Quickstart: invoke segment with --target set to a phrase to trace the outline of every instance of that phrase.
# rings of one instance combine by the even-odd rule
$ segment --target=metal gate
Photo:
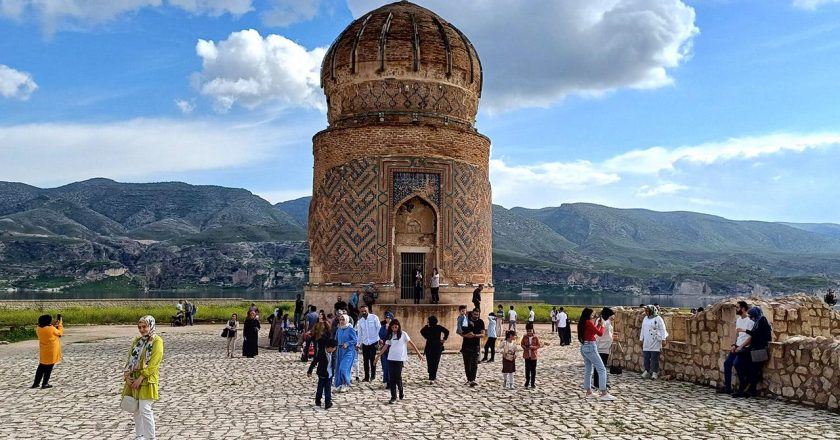
[[[401,253],[401,299],[406,300],[414,300],[414,287],[415,283],[414,274],[416,267],[420,266],[421,273],[425,275],[425,253]],[[422,292],[420,299],[424,298]],[[425,286],[425,279],[423,283]]]

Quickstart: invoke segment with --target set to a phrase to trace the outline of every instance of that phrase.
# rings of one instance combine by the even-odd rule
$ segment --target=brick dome
[[[332,127],[383,122],[419,122],[474,126],[483,81],[481,65],[477,52],[467,37],[453,25],[427,9],[406,1],[402,1],[383,6],[364,15],[351,23],[339,36],[326,53],[321,70],[321,84],[327,97],[329,122]]]

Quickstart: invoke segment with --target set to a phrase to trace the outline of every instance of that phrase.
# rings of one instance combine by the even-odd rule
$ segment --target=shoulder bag
[[[230,336],[229,334],[230,330],[230,329],[226,327],[226,328],[223,329],[221,333],[221,337],[226,338]]]
[[[120,402],[120,408],[124,411],[131,413],[137,413],[139,406],[139,401],[132,395],[124,395]]]
[[[752,362],[757,363],[764,362],[768,360],[769,358],[768,354],[768,350],[766,348],[762,349],[750,350],[750,354]]]

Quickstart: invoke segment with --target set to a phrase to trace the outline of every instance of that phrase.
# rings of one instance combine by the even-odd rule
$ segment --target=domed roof
[[[474,121],[482,88],[483,76],[478,54],[469,39],[458,29],[431,11],[405,0],[386,5],[365,14],[350,24],[339,36],[326,53],[321,70],[321,83],[328,100],[328,118],[331,125],[350,119],[357,121],[367,115],[376,114],[381,121],[399,112],[412,114],[413,121],[419,118],[435,118],[472,125]]]

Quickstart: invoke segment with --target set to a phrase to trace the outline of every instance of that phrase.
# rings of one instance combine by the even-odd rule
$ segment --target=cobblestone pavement
[[[206,326],[200,329],[167,328],[160,330],[167,346],[162,373],[161,400],[155,405],[158,439],[203,438],[300,438],[353,437],[357,432],[384,438],[560,438],[685,439],[712,438],[723,439],[840,438],[840,415],[799,405],[763,399],[745,400],[717,395],[709,388],[681,382],[643,380],[635,373],[610,376],[615,402],[584,401],[581,384],[582,363],[576,346],[561,348],[550,334],[543,337],[552,344],[541,352],[536,389],[501,390],[501,361],[479,366],[479,387],[465,387],[461,357],[456,354],[444,356],[437,386],[427,384],[424,367],[413,354],[404,372],[406,400],[389,406],[388,393],[380,384],[357,384],[350,392],[334,395],[334,407],[328,411],[314,407],[315,379],[305,377],[306,367],[295,354],[264,350],[254,359],[225,359],[220,328]],[[64,361],[54,369],[52,390],[29,389],[37,363],[37,347],[31,344],[23,349],[0,351],[0,439],[132,439],[133,418],[118,409],[121,370],[130,336],[117,338],[64,345]],[[524,382],[523,363],[519,360],[516,380],[519,386]],[[453,334],[452,349],[459,338]]]

